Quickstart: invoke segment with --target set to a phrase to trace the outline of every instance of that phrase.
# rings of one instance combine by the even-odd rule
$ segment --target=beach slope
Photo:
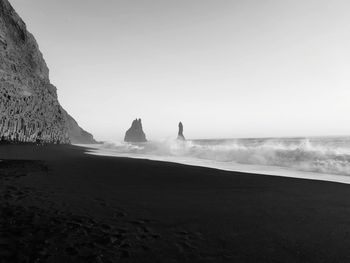
[[[337,183],[230,172],[206,168],[154,161],[86,155],[84,148],[67,145],[37,146],[28,145],[0,145],[0,255],[0,262],[80,262],[191,262],[350,262],[350,186]]]

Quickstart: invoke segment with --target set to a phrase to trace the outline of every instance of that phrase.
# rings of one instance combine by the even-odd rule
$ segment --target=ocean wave
[[[126,143],[106,143],[101,146],[101,149],[115,153],[132,155],[136,157],[140,156],[152,158],[152,157],[168,157],[195,160],[195,159],[202,160],[213,161],[227,165],[244,164],[281,167],[293,170],[319,173],[343,175],[350,175],[350,138],[275,138],[273,139],[241,139],[219,140],[190,140],[186,141],[172,140],[154,141],[136,144]]]

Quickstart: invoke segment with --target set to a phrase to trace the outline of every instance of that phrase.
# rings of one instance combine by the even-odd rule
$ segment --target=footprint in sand
[[[190,233],[184,230],[183,230],[176,232],[177,239],[181,239],[177,242],[176,241],[176,245],[181,253],[185,253],[185,252],[189,253],[194,251],[196,248],[194,244],[196,237]]]

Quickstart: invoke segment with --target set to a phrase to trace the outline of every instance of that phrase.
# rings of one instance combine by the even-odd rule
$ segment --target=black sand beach
[[[350,186],[336,183],[229,172],[212,169],[161,162],[121,158],[84,155],[84,148],[70,146],[0,145],[0,262],[290,262],[350,262]]]

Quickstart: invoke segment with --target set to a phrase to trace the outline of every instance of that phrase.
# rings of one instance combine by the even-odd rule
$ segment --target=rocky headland
[[[128,129],[125,135],[124,141],[127,142],[146,142],[147,140],[144,131],[143,131],[141,119],[135,119],[132,123],[131,127]]]
[[[78,125],[78,124],[75,119],[71,116],[65,111],[64,110],[66,118],[66,123],[68,130],[68,135],[72,144],[93,144],[98,143],[94,138],[92,134],[86,131]]]
[[[86,143],[94,143],[93,137],[81,132],[81,136],[76,136],[82,130],[74,120],[62,108],[57,98],[56,87],[51,84],[49,78],[49,70],[43,58],[43,56],[33,35],[28,32],[25,24],[7,0],[0,0],[0,141],[25,142],[60,143],[69,143],[72,141],[78,143],[81,139]]]

